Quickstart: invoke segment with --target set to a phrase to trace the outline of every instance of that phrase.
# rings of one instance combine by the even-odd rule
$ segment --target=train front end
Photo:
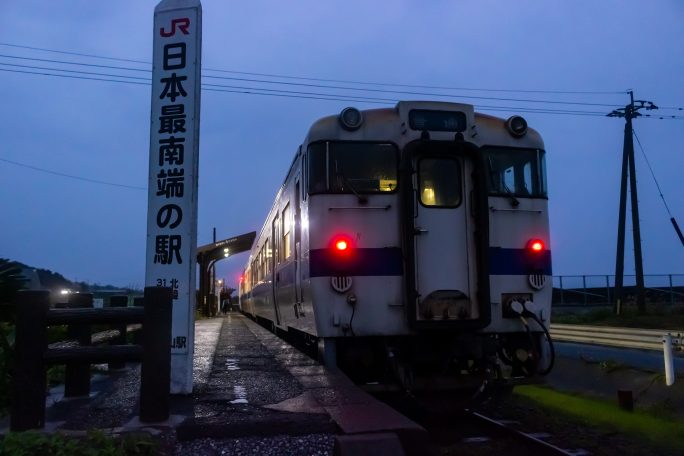
[[[525,382],[550,369],[551,345],[548,330],[551,300],[549,234],[543,141],[519,116],[506,120],[475,113],[471,105],[435,102],[399,102],[396,108],[364,111],[346,110],[336,117],[324,118],[312,127],[307,142],[309,292],[314,308],[318,336],[324,341],[327,361],[355,374],[360,381],[385,383],[390,376],[410,390],[480,384],[484,381]]]

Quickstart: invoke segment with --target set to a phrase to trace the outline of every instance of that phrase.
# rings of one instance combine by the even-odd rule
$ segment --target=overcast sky
[[[554,274],[614,274],[620,173],[624,120],[610,117],[525,112],[532,108],[606,113],[629,102],[626,93],[588,94],[528,93],[524,90],[619,92],[634,88],[636,98],[673,108],[684,107],[684,3],[680,1],[381,1],[203,1],[203,73],[222,77],[421,92],[427,95],[359,91],[223,79],[204,79],[213,84],[388,99],[438,99],[473,103],[477,110],[505,117],[520,112],[546,141]],[[150,107],[150,86],[0,71],[0,256],[60,272],[72,280],[140,286],[144,283]],[[203,91],[201,121],[198,244],[211,243],[213,226],[219,239],[259,229],[296,150],[313,121],[352,105],[362,109],[395,104],[342,100],[335,101]],[[149,72],[69,65],[26,58],[87,63],[145,70],[151,65],[34,50],[21,46],[150,62],[154,0],[95,1],[1,0],[0,7],[0,70],[49,72],[19,65],[132,76],[150,80]],[[638,146],[636,150],[645,273],[684,273],[684,252]],[[684,226],[684,119],[666,120],[639,118],[634,126],[673,214]],[[338,80],[485,89],[514,89],[518,92],[447,90],[367,86],[216,72],[209,69]],[[246,259],[244,255],[221,262],[218,275],[234,285]],[[552,104],[499,100],[488,97],[600,104]],[[628,228],[626,273],[633,273],[631,232]],[[51,174],[28,167],[122,185],[112,186]],[[682,111],[663,109],[651,114],[684,116]],[[56,74],[84,77],[108,77],[51,71]],[[512,109],[493,111],[492,106]]]

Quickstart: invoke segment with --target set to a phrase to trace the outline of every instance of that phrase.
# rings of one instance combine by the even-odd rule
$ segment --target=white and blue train
[[[452,387],[497,381],[509,384],[525,382],[549,371],[553,362],[553,347],[547,330],[550,320],[552,286],[544,144],[539,134],[520,116],[503,119],[475,112],[473,105],[439,102],[401,101],[393,108],[365,110],[350,108],[315,122],[298,150],[261,231],[255,241],[239,289],[241,310],[281,333],[319,343],[325,364],[339,367],[360,382],[395,382],[408,389]]]

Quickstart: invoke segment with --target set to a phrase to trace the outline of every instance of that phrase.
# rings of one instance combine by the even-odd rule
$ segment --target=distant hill
[[[61,274],[47,269],[38,268],[24,264],[20,262],[14,262],[24,270],[24,276],[28,279],[30,286],[53,290],[64,289],[69,289],[74,291],[87,292],[98,290],[120,290],[123,288],[119,286],[82,282],[78,282],[72,281],[66,278]],[[35,284],[36,280],[40,283]]]

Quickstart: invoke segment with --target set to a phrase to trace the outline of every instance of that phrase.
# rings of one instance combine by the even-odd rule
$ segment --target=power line
[[[660,196],[670,217],[672,217],[672,214],[667,203],[665,199],[661,188],[657,180],[653,169],[643,147],[635,130],[633,128],[633,134],[641,151],[647,165],[650,171],[652,177],[658,190]]]
[[[12,67],[33,69],[51,71],[58,71],[67,73],[78,74],[112,77],[117,77],[124,78],[132,80],[136,80],[147,81],[149,84],[150,78],[146,77],[141,77],[126,75],[121,75],[105,73],[92,72],[76,70],[63,69],[30,65],[12,64],[8,63],[0,62],[0,65],[10,66]]]
[[[403,84],[399,83],[377,82],[331,79],[285,75],[269,73],[263,73],[239,71],[222,69],[203,68],[204,71],[211,71],[230,74],[236,74],[265,77],[300,80],[341,83],[365,85],[378,86],[386,86],[425,89],[456,90],[469,91],[498,92],[540,93],[555,94],[609,95],[624,94],[628,91],[573,91],[551,90],[509,89],[480,88],[458,87],[427,85]],[[36,47],[0,42],[0,45],[10,47],[26,49],[38,51],[95,58],[116,61],[138,63],[152,65],[149,61],[110,57],[98,55]]]
[[[113,82],[124,83],[138,85],[152,85],[149,83],[122,80],[101,78],[97,78],[81,76],[65,75],[48,73],[27,71],[21,70],[16,70],[6,69],[0,68],[0,71],[17,73],[59,77],[63,78],[72,79],[94,80],[96,81]]]
[[[375,104],[395,103],[401,100],[394,98],[375,98],[351,95],[296,91],[289,91],[277,89],[267,89],[255,87],[247,87],[216,84],[202,84],[203,91],[222,92],[255,95],[267,95],[292,98],[325,100],[334,101],[350,101]],[[41,71],[33,71],[6,69],[0,68],[0,71],[47,76],[53,76],[65,78],[126,83],[138,85],[150,85],[150,82],[137,82],[141,81],[149,81],[145,78],[123,75],[115,75],[107,73],[101,73],[72,70],[48,69],[50,71],[64,71],[72,74],[62,74],[48,73]],[[511,111],[531,113],[603,116],[602,112],[594,111],[556,110],[548,108],[501,106],[479,105],[477,107],[494,111]],[[3,64],[18,67],[43,70],[47,67],[41,67],[12,64]],[[90,76],[78,76],[73,74],[85,74]],[[106,76],[104,77],[93,77],[91,76]]]
[[[128,80],[149,81],[148,78],[125,75],[74,70],[46,67],[31,65],[12,64],[0,62],[0,65],[10,66],[17,68],[24,68],[49,71],[58,71],[67,73],[94,76],[114,77]],[[219,84],[202,84],[206,88],[225,88],[229,89],[253,91],[255,90],[273,93],[283,93],[304,95],[311,96],[332,96],[339,97],[344,96],[339,94],[324,94],[313,92],[290,91],[279,89],[271,89],[255,87],[251,87],[235,86]],[[352,95],[347,95],[351,101],[393,102],[397,102],[397,99],[379,98],[370,98]],[[585,114],[598,115],[602,113],[594,111],[569,111],[573,114]],[[451,95],[437,94],[429,94],[427,95],[438,97],[456,97]],[[37,74],[49,76],[58,74],[45,73],[39,72],[34,73],[26,72],[30,74]],[[515,107],[504,107],[507,109],[519,109]],[[483,106],[483,107],[500,108],[493,106]],[[322,88],[328,88],[328,86],[318,86]],[[546,111],[546,109],[539,108],[540,111]],[[536,108],[525,108],[529,110]],[[109,82],[114,80],[106,79]],[[394,93],[404,93],[402,92],[391,92]],[[104,80],[98,78],[97,80]]]
[[[401,100],[394,98],[365,97],[360,95],[333,93],[328,93],[297,91],[226,85],[222,84],[203,84],[201,88],[205,91],[284,97],[290,98],[324,100],[329,101],[349,101],[362,103],[379,104],[395,103]],[[9,69],[0,67],[0,71],[47,76],[52,76],[70,79],[78,79],[108,82],[114,82],[148,86],[151,84],[148,78],[125,75],[84,71],[5,63],[0,62],[0,65],[40,70],[44,71],[32,71]],[[475,105],[479,108],[497,112],[510,112],[567,115],[603,117],[604,113],[596,111],[586,111],[524,106],[507,106]],[[659,119],[684,119],[682,116],[670,116],[666,117],[660,116]],[[49,73],[45,71],[58,71],[69,74]],[[437,97],[450,97],[447,95],[433,94]]]
[[[545,104],[612,107],[614,104],[580,102],[553,100],[525,99],[452,94],[392,90],[369,88],[362,88],[319,84],[273,81],[259,79],[204,75],[203,78],[217,79],[238,81],[262,84],[271,84],[339,90],[346,90],[378,93],[420,96],[486,100],[501,101],[526,102]],[[73,70],[41,67],[26,65],[3,63],[2,64],[10,66],[84,74],[88,74],[102,76],[111,76],[113,75]],[[139,69],[100,65],[82,64],[88,66],[95,66],[128,71],[142,71]],[[77,65],[81,65],[80,63],[43,59],[43,61]],[[233,86],[213,85],[217,87],[237,88]],[[144,79],[131,76],[129,77],[133,79]],[[263,90],[268,91],[271,89],[264,89]],[[26,59],[33,60],[31,57]]]
[[[51,49],[21,45],[0,42],[0,45],[10,47],[47,52],[62,54],[67,55],[71,55],[96,58],[115,61],[129,62],[145,64],[151,64],[151,62],[131,59],[121,58],[108,57],[99,55],[75,52]]]
[[[663,194],[660,186],[655,176],[655,174],[647,157],[644,149],[636,133],[636,131],[632,130],[635,137],[653,178],[667,212],[670,217],[670,221],[683,246],[684,246],[684,235],[681,230],[675,218],[672,214],[667,204]]]
[[[146,68],[146,69],[126,67],[117,66],[109,65],[104,65],[80,62],[74,62],[62,60],[48,59],[29,57],[0,54],[0,57],[5,58],[24,60],[52,63],[73,65],[91,67],[114,69],[121,69],[129,71],[134,71],[150,73],[151,69]]]
[[[92,183],[107,185],[138,190],[148,190],[144,187],[134,186],[124,184],[116,183],[93,179],[85,177],[67,174],[18,162],[2,158],[0,158],[0,161],[14,165],[53,175],[84,181]]]
[[[452,94],[417,92],[380,89],[363,88],[317,84],[262,80],[264,79],[243,78],[219,76],[205,75],[202,78],[212,79],[227,80],[255,83],[307,87],[327,89],[359,91],[380,93],[414,95],[436,97],[461,98],[482,99],[500,101],[517,101],[547,104],[562,104],[592,106],[614,106],[613,104],[578,102],[554,100],[546,100],[524,99],[494,97],[474,96]],[[44,59],[0,54],[0,57],[34,61],[92,67],[131,71],[151,72],[151,70],[117,66],[93,64],[50,59]],[[57,68],[51,68],[5,63],[1,63],[5,65],[20,67],[77,73],[103,75],[98,73],[80,72],[76,70],[69,70]],[[471,90],[469,89],[463,89],[447,88],[450,90]]]

